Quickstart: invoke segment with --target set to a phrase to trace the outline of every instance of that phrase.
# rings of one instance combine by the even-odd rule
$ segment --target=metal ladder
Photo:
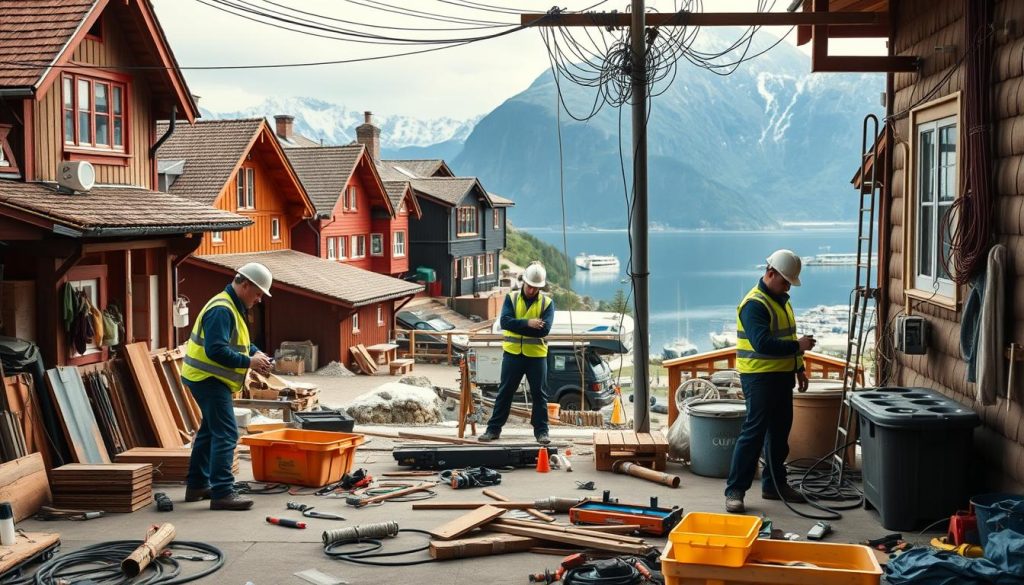
[[[856,273],[849,316],[847,345],[843,375],[843,391],[833,455],[833,477],[839,485],[843,485],[845,472],[853,462],[847,459],[852,450],[848,446],[854,439],[857,421],[851,400],[851,394],[864,384],[863,377],[858,375],[865,344],[865,330],[869,304],[877,304],[879,290],[873,283],[875,212],[875,206],[882,188],[879,171],[882,162],[879,155],[881,147],[878,118],[873,113],[864,118],[862,133],[862,146],[861,185],[859,191],[859,200]],[[872,164],[869,173],[865,170],[869,160]],[[872,126],[869,133],[869,122]]]

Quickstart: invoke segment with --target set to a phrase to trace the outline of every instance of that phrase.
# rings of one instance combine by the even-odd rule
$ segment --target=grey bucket
[[[724,478],[728,477],[734,448],[742,427],[746,413],[745,402],[741,400],[703,400],[692,402],[686,406],[685,411],[689,418],[690,434],[690,469],[695,474],[708,477]]]

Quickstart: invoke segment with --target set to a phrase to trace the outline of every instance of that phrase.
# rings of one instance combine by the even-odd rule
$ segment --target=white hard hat
[[[529,285],[536,288],[542,288],[546,286],[546,270],[539,261],[534,261],[527,266],[522,276],[524,282]]]
[[[270,291],[273,281],[272,273],[267,267],[260,263],[252,262],[242,266],[237,270],[237,274],[241,275],[258,287],[267,297],[272,297]]]
[[[802,262],[799,256],[790,250],[786,249],[781,249],[772,253],[766,260],[768,268],[776,270],[787,281],[793,286],[800,286],[801,282],[799,277],[802,267]]]

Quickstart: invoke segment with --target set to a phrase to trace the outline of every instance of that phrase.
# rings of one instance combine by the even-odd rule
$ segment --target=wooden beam
[[[887,13],[839,12],[829,12],[804,12],[704,13],[684,12],[646,15],[646,25],[653,26],[786,26],[811,25],[846,25],[865,26],[887,23]],[[521,24],[525,26],[551,26],[574,27],[609,26],[630,27],[631,17],[629,13],[595,13],[553,14],[521,14]]]
[[[427,531],[436,538],[443,540],[449,540],[457,538],[495,519],[504,514],[506,510],[488,505],[484,505],[452,520],[440,526]]]
[[[556,532],[542,528],[535,528],[511,525],[495,522],[485,526],[488,530],[539,539],[552,542],[556,542],[600,550],[604,550],[624,554],[643,556],[653,548],[646,544],[625,543],[620,541],[606,540],[605,537],[612,536],[603,534],[599,537],[588,536],[577,534]]]
[[[85,253],[93,253],[124,250],[140,250],[167,247],[168,241],[164,239],[156,240],[139,240],[115,242],[90,242],[83,244]]]
[[[919,61],[916,57],[898,56],[827,56],[821,59],[812,59],[812,72],[916,72],[919,67]]]

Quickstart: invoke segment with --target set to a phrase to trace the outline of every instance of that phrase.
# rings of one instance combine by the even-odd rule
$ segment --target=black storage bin
[[[354,420],[343,411],[337,410],[325,410],[321,411],[301,412],[293,412],[292,419],[301,429],[310,430],[342,432],[350,433],[353,432]]]
[[[966,509],[969,497],[969,464],[972,448],[972,429],[981,423],[978,414],[931,389],[909,387],[881,387],[852,394],[852,405],[859,415],[859,435],[862,447],[863,483],[866,504],[877,509],[883,526],[887,530],[906,531],[951,515],[959,509]]]

